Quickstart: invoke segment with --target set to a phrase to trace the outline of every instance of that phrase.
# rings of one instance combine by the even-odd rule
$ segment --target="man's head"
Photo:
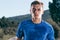
[[[32,18],[37,18],[35,19],[40,18],[41,18],[43,13],[43,3],[38,1],[33,1],[31,4],[30,12],[32,16]]]

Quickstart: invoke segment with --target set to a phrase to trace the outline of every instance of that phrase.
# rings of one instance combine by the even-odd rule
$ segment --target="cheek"
[[[32,16],[35,16],[33,15],[35,14],[31,13]]]
[[[41,14],[43,15],[44,13],[43,9],[40,13]]]
[[[34,18],[34,14],[32,13],[31,12],[31,17]]]
[[[33,11],[30,11],[31,14],[33,14]]]

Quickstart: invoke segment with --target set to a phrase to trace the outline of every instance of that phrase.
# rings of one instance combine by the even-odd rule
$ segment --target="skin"
[[[43,12],[43,5],[37,4],[36,5],[32,5],[30,9],[30,11],[32,18],[32,22],[35,23],[41,23]],[[17,38],[17,40],[21,40],[23,38]],[[40,17],[40,15],[41,15],[41,16]]]
[[[37,23],[35,24],[40,23],[41,23],[42,17],[44,10],[43,9],[43,5],[37,4],[36,5],[32,5],[30,9],[31,15],[32,15],[32,19],[33,23]]]
[[[21,38],[17,38],[16,40],[21,40]]]

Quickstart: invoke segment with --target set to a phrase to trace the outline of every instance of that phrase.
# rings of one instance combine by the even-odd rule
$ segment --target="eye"
[[[40,11],[40,9],[37,10]]]
[[[36,10],[37,9],[33,8],[32,11],[35,12]]]
[[[37,9],[33,8],[34,11]]]

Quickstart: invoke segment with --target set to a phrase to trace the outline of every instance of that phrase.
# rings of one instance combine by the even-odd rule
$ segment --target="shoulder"
[[[20,22],[19,21],[18,28],[19,29],[21,29],[22,30],[27,23],[28,25],[28,21],[30,20],[26,19],[28,20],[24,20]]]
[[[44,26],[46,26],[50,31],[53,30],[53,26],[49,23],[43,20]]]
[[[50,26],[51,28],[52,25],[46,21],[43,20],[43,24],[47,26]]]
[[[24,25],[29,23],[30,21],[31,23],[31,19],[26,19],[22,21],[18,24]]]

